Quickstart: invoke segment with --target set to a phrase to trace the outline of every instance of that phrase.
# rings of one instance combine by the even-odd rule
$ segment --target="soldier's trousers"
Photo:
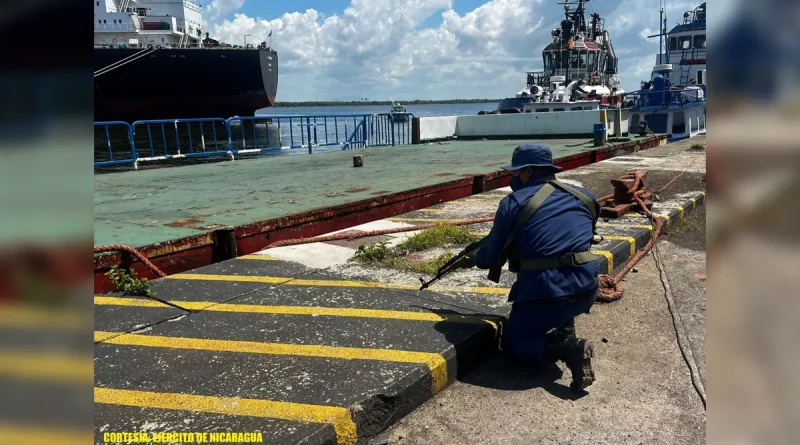
[[[503,329],[502,349],[504,353],[525,362],[538,363],[545,363],[547,359],[545,352],[549,336],[548,331],[561,328],[569,330],[575,317],[583,313],[588,314],[597,297],[598,287],[588,292],[552,299],[518,302],[514,302],[509,318]]]

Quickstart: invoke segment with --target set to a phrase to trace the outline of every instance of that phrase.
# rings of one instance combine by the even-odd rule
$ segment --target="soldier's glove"
[[[456,261],[453,265],[454,268],[461,268],[468,269],[476,266],[474,255],[468,254]]]

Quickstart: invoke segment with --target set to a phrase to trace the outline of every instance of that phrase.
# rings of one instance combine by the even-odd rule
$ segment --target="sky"
[[[563,18],[563,7],[555,0],[296,0],[289,2],[270,0],[209,0],[204,3],[205,30],[213,37],[232,44],[242,44],[247,33],[249,44],[265,41],[269,32],[273,32],[271,42],[279,57],[278,101],[343,100],[390,100],[480,98],[498,98],[512,96],[525,85],[525,72],[542,70],[541,50],[551,41],[550,32]],[[641,81],[649,78],[658,48],[658,39],[646,39],[658,30],[659,0],[595,0],[587,2],[587,13],[596,12],[604,18],[620,62],[620,75],[624,88],[629,91],[638,89]],[[684,12],[697,6],[702,1],[670,0],[668,4],[668,28],[677,23]]]

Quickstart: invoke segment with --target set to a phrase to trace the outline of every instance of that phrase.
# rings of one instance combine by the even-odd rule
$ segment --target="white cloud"
[[[245,0],[214,0],[208,8],[219,14],[206,28],[216,38],[226,42],[238,44],[245,34],[251,34],[249,42],[262,42],[273,30],[272,45],[278,51],[280,76],[278,100],[329,100],[367,97],[381,99],[505,97],[514,93],[525,83],[525,72],[541,69],[541,49],[550,42],[549,30],[563,18],[563,10],[558,4],[536,0],[492,0],[462,15],[453,9],[453,0],[355,0],[340,14],[324,16],[314,9],[289,13],[270,20],[239,14],[229,15]],[[634,0],[620,4],[618,11],[624,11],[630,5],[634,5],[634,14],[620,14],[619,23],[623,33],[628,33],[634,44],[640,44],[643,25],[657,26],[658,10],[652,23],[644,12],[645,0]],[[641,69],[623,73],[623,82],[637,86]],[[427,19],[438,15],[443,23],[437,28],[422,28]],[[620,32],[609,26],[615,44],[620,45]],[[621,57],[622,67],[633,70],[630,63]],[[642,57],[638,47],[630,56]],[[647,44],[645,54],[653,53],[653,47]],[[628,75],[638,76],[631,82],[625,82]]]
[[[205,7],[204,18],[208,23],[212,23],[222,19],[230,13],[239,10],[244,4],[245,0],[213,0]]]
[[[652,43],[657,42],[658,42],[658,39],[652,38],[647,38],[650,36],[656,35],[660,32],[658,30],[654,30],[650,28],[644,28],[644,29],[640,31],[639,35],[643,41]]]

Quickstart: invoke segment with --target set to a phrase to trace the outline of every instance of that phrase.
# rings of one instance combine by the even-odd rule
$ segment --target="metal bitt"
[[[624,175],[618,179],[610,181],[614,188],[614,194],[601,198],[602,205],[601,209],[600,216],[607,217],[618,218],[629,212],[645,211],[639,203],[640,200],[647,209],[651,209],[653,204],[651,192],[646,191],[644,179],[648,172],[641,170],[634,173]]]
[[[363,167],[363,157],[360,155],[355,155],[357,156],[353,156],[353,166],[356,167]]]

